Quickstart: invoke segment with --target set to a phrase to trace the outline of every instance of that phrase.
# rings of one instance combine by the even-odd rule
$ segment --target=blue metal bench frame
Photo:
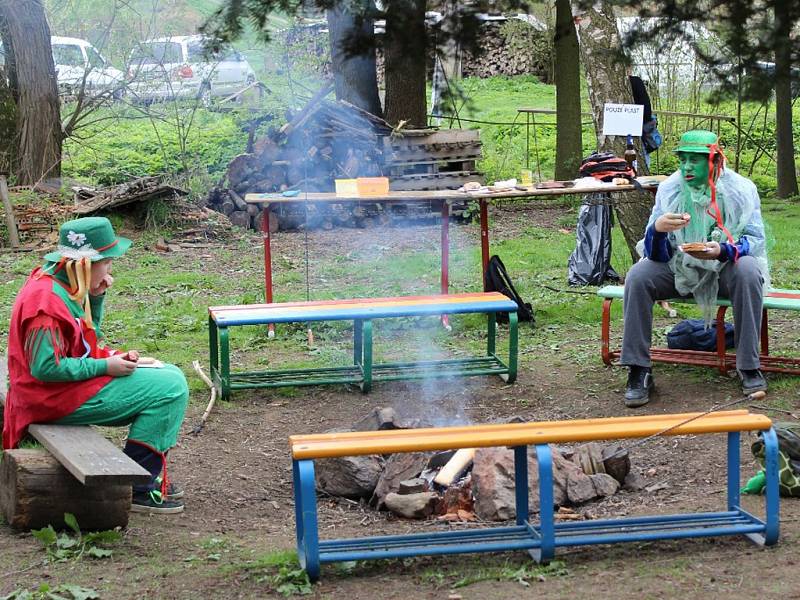
[[[760,519],[740,507],[740,431],[727,432],[727,506],[725,511],[660,515],[586,521],[556,522],[553,506],[553,480],[551,448],[548,444],[534,444],[538,463],[540,506],[540,522],[536,524],[529,521],[527,445],[514,446],[516,518],[515,525],[462,531],[448,531],[402,535],[388,535],[349,539],[319,540],[314,459],[293,460],[293,472],[297,547],[299,562],[313,582],[319,579],[323,563],[432,555],[525,550],[538,562],[545,563],[553,559],[557,547],[729,535],[743,535],[758,545],[771,546],[779,540],[778,442],[773,428],[764,431],[766,480],[765,519]]]
[[[510,384],[516,380],[518,355],[518,329],[517,306],[514,301],[496,292],[417,297],[382,298],[321,302],[280,303],[209,308],[209,345],[211,378],[224,401],[229,399],[231,391],[237,389],[346,383],[359,385],[364,393],[370,391],[373,382],[457,376],[498,375]],[[292,322],[332,321],[353,320],[353,366],[345,366],[242,372],[231,372],[229,327]],[[485,355],[467,358],[374,364],[373,359],[373,319],[385,318],[433,316],[468,313],[487,314],[487,343]],[[497,313],[509,313],[509,351],[507,364],[497,356],[496,341]]]

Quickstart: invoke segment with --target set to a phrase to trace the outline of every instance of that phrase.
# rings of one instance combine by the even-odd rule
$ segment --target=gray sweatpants
[[[635,264],[625,278],[623,307],[624,317],[623,341],[620,361],[622,365],[651,366],[650,350],[652,335],[653,305],[656,301],[679,297],[674,285],[674,275],[667,263],[643,259]],[[736,263],[730,262],[720,270],[719,295],[732,300],[735,329],[736,365],[738,369],[756,369],[760,367],[759,346],[763,299],[763,278],[756,260],[749,256],[743,256]]]

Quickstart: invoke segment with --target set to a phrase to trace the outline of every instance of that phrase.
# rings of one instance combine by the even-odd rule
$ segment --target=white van
[[[88,41],[76,38],[54,36],[50,39],[59,89],[60,93],[70,95],[77,93],[86,77],[85,89],[92,94],[108,89],[113,89],[116,97],[121,95],[124,75],[121,71],[113,67]]]
[[[201,98],[207,105],[213,96],[230,95],[255,81],[255,73],[244,57],[228,46],[215,55],[209,55],[205,50],[203,35],[158,38],[140,42],[131,53],[128,66],[129,90],[131,98],[145,102],[178,98]]]
[[[79,92],[85,76],[86,80],[85,88],[87,92],[96,93],[106,89],[113,89],[115,98],[121,96],[123,92],[124,74],[119,70],[115,68],[86,40],[68,37],[51,36],[51,45],[59,92],[63,95],[73,95]],[[5,66],[5,53],[0,42],[0,66]]]

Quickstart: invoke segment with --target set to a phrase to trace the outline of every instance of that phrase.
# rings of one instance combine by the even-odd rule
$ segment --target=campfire
[[[330,495],[368,501],[371,506],[408,519],[436,519],[446,521],[503,521],[515,518],[514,452],[511,448],[489,448],[450,451],[346,457],[319,461],[317,469],[317,487]],[[554,503],[562,520],[584,518],[571,508],[595,499],[613,495],[622,487],[635,490],[642,489],[641,476],[632,471],[628,451],[616,444],[604,447],[592,442],[573,449],[553,448]],[[356,424],[352,431],[369,431],[418,427],[420,423],[406,423],[399,420],[391,407],[375,410]],[[538,512],[538,469],[534,450],[529,448],[528,461],[530,510]]]

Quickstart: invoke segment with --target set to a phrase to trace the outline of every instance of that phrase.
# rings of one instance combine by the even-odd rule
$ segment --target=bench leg
[[[779,536],[779,463],[778,452],[779,448],[778,441],[774,428],[769,428],[763,435],[765,446],[766,500],[766,530],[764,535],[763,544],[768,547],[777,543]]]
[[[513,383],[516,381],[518,368],[518,316],[516,312],[509,312],[509,350],[508,375],[501,375],[501,378],[508,383]]]
[[[740,432],[729,432],[727,436],[727,509],[730,511],[739,509],[740,503],[740,485],[739,481],[740,475]]]
[[[214,386],[217,386],[217,381],[220,377],[219,370],[219,353],[217,328],[215,320],[209,316],[208,322],[209,332],[209,356],[210,378]],[[219,389],[217,391],[221,396],[221,390]]]
[[[362,365],[363,359],[363,321],[357,318],[354,322],[354,331],[353,329],[354,345],[353,355],[354,365],[358,366]]]
[[[363,323],[363,361],[362,365],[363,379],[361,386],[362,393],[367,393],[371,390],[372,380],[372,366],[373,362],[372,349],[372,322],[366,319]]]
[[[723,306],[719,306],[717,311],[716,320],[716,350],[717,366],[720,373],[724,375],[727,374],[728,368],[726,361],[726,350],[725,327],[725,316],[727,307]]]
[[[487,334],[487,355],[491,356],[495,355],[496,351],[496,313],[489,313],[488,317]]]
[[[314,468],[313,460],[293,460],[294,497],[295,509],[297,549],[300,566],[305,570],[311,581],[319,580],[320,572],[318,527]]]
[[[539,479],[540,527],[541,545],[539,549],[529,551],[538,563],[547,563],[554,558],[555,548],[554,511],[553,490],[552,453],[548,444],[539,444],[535,446],[538,465]]]
[[[221,399],[227,402],[230,398],[230,364],[229,341],[229,332],[227,327],[217,327],[219,339],[220,353],[220,371]]]
[[[608,298],[603,301],[602,311],[601,332],[601,354],[604,364],[610,366],[612,363],[610,355],[610,307],[613,300],[614,299]]]
[[[527,446],[514,446],[515,490],[515,501],[516,525],[525,525],[529,520],[529,490],[528,473]]]
[[[769,345],[768,320],[768,316],[767,309],[763,309],[762,314],[762,318],[760,335],[761,349],[761,354],[765,356],[769,356]]]

